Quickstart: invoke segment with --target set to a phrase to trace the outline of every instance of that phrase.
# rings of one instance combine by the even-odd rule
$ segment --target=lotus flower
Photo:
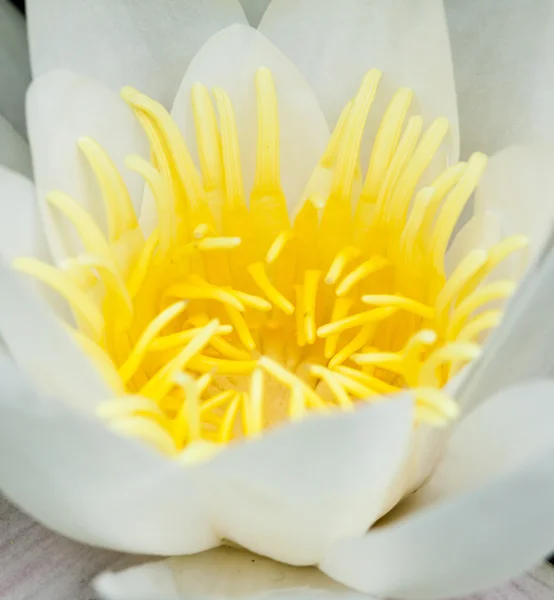
[[[232,549],[197,555],[228,543],[291,566],[286,587],[426,600],[467,593],[493,585],[535,563],[551,549],[554,528],[548,525],[554,493],[553,381],[548,380],[537,332],[548,332],[552,182],[549,150],[530,145],[506,147],[489,160],[476,148],[460,163],[458,115],[447,29],[442,2],[272,0],[257,30],[248,25],[238,1],[110,3],[108,20],[99,5],[77,0],[52,3],[36,0],[28,7],[34,79],[26,101],[35,183],[5,172],[0,180],[3,196],[0,331],[10,354],[2,359],[0,478],[3,491],[24,510],[55,531],[82,542],[121,551],[164,556],[191,555],[188,571],[198,584],[222,561],[235,569],[255,560]],[[146,597],[178,594],[170,562],[98,580],[105,597],[132,597],[131,585]],[[513,138],[517,143],[537,141],[549,125],[546,121]]]

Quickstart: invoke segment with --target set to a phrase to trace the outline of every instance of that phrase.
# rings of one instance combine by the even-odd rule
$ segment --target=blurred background
[[[21,10],[24,12],[25,8],[25,0],[10,0],[11,2]]]

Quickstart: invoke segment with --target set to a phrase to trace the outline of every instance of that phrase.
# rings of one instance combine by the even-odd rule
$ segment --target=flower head
[[[429,36],[393,49],[384,43],[367,61],[344,61],[345,74],[316,97],[321,74],[313,43],[297,61],[314,88],[260,32],[241,24],[221,29],[195,53],[177,92],[165,79],[157,97],[147,89],[160,75],[150,66],[130,68],[119,97],[102,85],[62,69],[37,78],[28,94],[29,121],[42,221],[52,256],[33,245],[3,253],[12,263],[1,267],[0,329],[11,354],[41,393],[30,404],[0,405],[7,433],[4,443],[25,467],[33,486],[43,484],[49,502],[32,493],[9,466],[0,475],[8,491],[22,506],[54,528],[83,541],[122,550],[166,555],[198,553],[228,540],[269,557],[295,565],[318,565],[333,578],[365,592],[412,597],[442,595],[442,583],[421,584],[430,578],[425,566],[396,580],[386,568],[405,540],[410,548],[424,535],[425,514],[416,512],[407,523],[366,531],[412,491],[414,504],[428,504],[448,474],[458,444],[469,454],[468,438],[502,401],[505,420],[521,391],[508,389],[482,406],[461,426],[459,416],[483,399],[483,381],[491,383],[491,349],[510,348],[507,326],[527,299],[522,291],[502,324],[504,308],[526,268],[531,281],[544,266],[546,223],[513,218],[513,206],[504,206],[497,192],[503,157],[492,158],[492,176],[485,173],[487,158],[478,151],[458,163],[458,135],[441,3],[431,1],[413,12],[413,28]],[[289,38],[280,36],[286,1],[274,0],[260,28],[290,54]],[[453,511],[441,532],[458,540],[455,509],[444,500],[436,518]],[[540,163],[533,150],[518,151],[515,177]],[[532,385],[530,405],[543,407],[553,384],[543,381]],[[478,573],[467,586],[452,584],[447,593],[465,592],[490,580]],[[458,494],[477,485],[480,470],[466,476],[462,467]],[[17,378],[9,361],[4,367],[17,396],[30,384]],[[445,460],[426,486],[446,443],[454,429]],[[330,5],[321,12],[323,21],[337,17]],[[414,68],[390,58],[395,52]],[[494,442],[504,451],[502,434]]]

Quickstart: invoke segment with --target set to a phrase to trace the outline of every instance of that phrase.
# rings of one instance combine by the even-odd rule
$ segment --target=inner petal
[[[311,414],[355,409],[357,403],[382,401],[383,396],[411,387],[417,399],[415,422],[442,426],[457,416],[458,406],[442,388],[467,363],[477,358],[485,334],[501,320],[500,307],[515,287],[511,280],[494,280],[494,269],[506,257],[526,246],[520,235],[464,256],[450,275],[445,273],[445,253],[456,224],[488,161],[478,152],[465,163],[449,167],[425,188],[419,183],[447,135],[448,122],[441,117],[424,128],[420,115],[407,116],[413,93],[400,89],[384,114],[368,165],[359,164],[362,136],[381,76],[376,69],[366,74],[355,97],[347,104],[303,198],[287,199],[281,185],[279,108],[275,83],[269,69],[259,68],[254,82],[258,121],[258,133],[254,185],[248,199],[245,195],[235,109],[225,90],[194,85],[192,93],[200,170],[174,121],[162,106],[133,88],[124,88],[122,96],[144,129],[151,145],[151,162],[130,156],[126,164],[145,178],[156,204],[157,226],[147,237],[141,231],[122,178],[105,152],[91,139],[81,139],[80,147],[95,173],[105,205],[107,232],[71,197],[55,191],[48,198],[53,209],[65,216],[82,242],[82,253],[54,268],[32,259],[17,259],[16,266],[57,290],[74,310],[73,334],[114,391],[97,412],[118,433],[140,438],[167,454],[197,461],[236,439],[259,436],[266,428]],[[294,215],[287,207],[295,204],[299,207]]]

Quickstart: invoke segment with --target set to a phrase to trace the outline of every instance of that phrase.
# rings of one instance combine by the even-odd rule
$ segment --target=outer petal
[[[27,142],[17,133],[9,122],[0,114],[0,164],[1,164],[26,176],[32,176],[32,171],[31,160],[29,148]]]
[[[554,101],[554,3],[550,0],[532,0],[523,3],[516,0],[467,0],[463,2],[447,0],[445,4],[450,32],[456,82],[460,108],[460,121],[464,156],[477,149],[491,154],[513,143],[541,143],[551,144],[554,137],[554,118],[552,112]]]
[[[210,490],[210,499],[216,529],[221,536],[253,551],[290,564],[307,565],[317,562],[335,537],[364,532],[379,516],[409,445],[413,419],[411,399],[405,397],[361,408],[354,413],[310,419],[281,428],[255,441],[229,448],[205,467],[206,482]]]
[[[497,212],[503,221],[504,235],[523,234],[528,236],[530,243],[530,258],[536,256],[541,250],[554,223],[554,146],[549,150],[539,147],[521,147],[513,146],[503,150],[492,157],[480,183],[476,196],[476,212],[491,210]]]
[[[439,116],[446,116],[451,122],[451,148],[454,158],[458,150],[458,133],[456,101],[449,44],[442,2],[438,0],[425,0],[415,3],[410,0],[279,0],[273,0],[262,19],[259,30],[284,51],[306,77],[316,92],[330,124],[334,124],[347,101],[354,95],[364,74],[372,67],[380,68],[384,74],[380,94],[382,102],[389,102],[391,93],[400,87],[407,86],[414,89],[419,110],[427,121]],[[382,114],[376,107],[372,112]]]
[[[195,472],[150,451],[147,447],[112,433],[99,421],[42,398],[30,398],[34,393],[12,364],[6,359],[0,359],[0,375],[4,388],[0,403],[0,480],[4,491],[9,498],[44,524],[60,533],[82,542],[132,552],[171,554],[198,552],[215,545],[218,541],[210,526],[206,510],[208,500],[198,484]]]
[[[98,0],[92,3],[87,0],[28,0],[27,5],[33,73],[35,77],[54,69],[64,68],[87,74],[107,84],[115,91],[126,85],[133,85],[168,106],[172,101],[186,66],[206,39],[219,30],[233,23],[247,21],[238,0],[189,0],[183,3],[170,0]]]
[[[191,105],[191,90],[194,83],[201,82],[209,89],[219,86],[229,94],[236,114],[244,182],[247,198],[254,182],[258,125],[257,116],[255,84],[255,73],[262,66],[269,68],[274,78],[278,101],[280,137],[281,183],[290,207],[296,205],[312,173],[324,151],[329,138],[329,131],[316,97],[309,85],[291,62],[261,34],[252,28],[237,25],[227,29],[212,37],[203,47],[189,66],[176,98],[172,114],[180,127],[191,151],[196,149],[196,138]]]
[[[8,0],[0,0],[0,114],[7,119],[18,133],[24,137],[25,133],[24,95],[31,78],[27,45],[27,39],[24,20],[22,16]]]
[[[36,200],[34,187],[32,183],[20,174],[0,166],[0,253],[8,262],[19,256],[30,256],[40,258],[47,257],[48,253]]]
[[[93,174],[77,144],[81,136],[91,137],[103,147],[121,173],[137,209],[144,186],[140,176],[125,169],[123,161],[130,154],[148,155],[146,138],[130,110],[116,94],[100,83],[67,71],[55,71],[35,80],[30,89],[27,100],[28,122],[38,199],[44,220],[47,237],[56,258],[63,258],[78,247],[72,227],[64,217],[47,206],[46,195],[49,191],[58,190],[65,192],[81,203],[102,225],[105,221],[103,202]]]
[[[434,480],[435,484],[417,494],[414,502],[429,493],[435,502],[407,517],[374,530],[364,537],[347,539],[337,542],[322,563],[321,569],[332,577],[359,590],[410,600],[430,600],[474,592],[498,583],[538,562],[551,550],[554,528],[550,517],[554,494],[554,430],[543,423],[554,418],[554,382],[543,381],[503,392],[468,418],[454,437],[452,449]]]
[[[203,599],[239,598],[246,600],[269,597],[273,600],[289,600],[293,598],[329,598],[333,600],[351,600],[367,597],[350,590],[331,580],[315,568],[299,568],[275,562],[239,549],[222,547],[211,551],[190,557],[174,558],[133,568],[117,573],[105,573],[96,579],[95,586],[99,594],[106,600],[175,600],[192,597]]]

